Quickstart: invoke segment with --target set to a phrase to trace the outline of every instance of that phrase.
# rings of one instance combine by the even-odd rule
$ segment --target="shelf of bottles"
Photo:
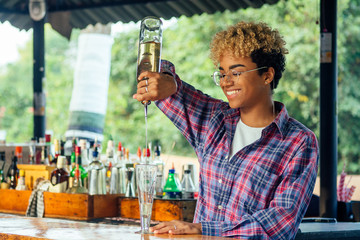
[[[161,146],[157,143],[153,149],[144,149],[138,148],[137,153],[130,156],[129,149],[124,147],[120,141],[116,145],[112,139],[107,142],[105,154],[101,155],[102,146],[96,141],[89,141],[82,139],[73,139],[66,142],[56,139],[51,144],[51,136],[46,134],[46,137],[38,142],[32,139],[30,143],[19,146],[0,147],[0,171],[1,189],[33,190],[36,186],[36,181],[43,180],[47,180],[50,182],[48,191],[58,193],[79,193],[93,195],[122,194],[127,197],[136,197],[137,189],[135,170],[135,165],[142,163],[148,163],[156,165],[158,170],[156,180],[155,197],[165,199],[193,199],[196,194],[196,189],[194,183],[194,174],[192,174],[191,169],[183,169],[182,180],[180,180],[173,164],[171,169],[165,174],[165,164],[161,157]]]
[[[126,213],[126,208],[131,209],[138,208],[137,198],[137,186],[135,172],[135,165],[146,162],[157,166],[157,170],[154,208],[153,208],[155,220],[178,219],[191,219],[196,203],[196,189],[194,185],[193,173],[187,168],[183,169],[181,181],[178,174],[173,165],[166,173],[164,162],[161,157],[161,147],[158,143],[151,149],[137,149],[137,154],[130,154],[129,150],[120,142],[108,141],[103,147],[95,141],[88,141],[81,139],[72,139],[66,142],[55,139],[52,143],[50,135],[38,142],[34,140],[26,144],[0,145],[0,178],[1,182],[0,189],[0,212],[25,214],[28,206],[31,192],[37,188],[37,184],[41,181],[47,181],[49,187],[44,193],[45,217],[55,217],[84,220],[101,217],[115,217],[119,216],[131,218],[138,218],[132,210],[130,215]],[[175,212],[167,216],[156,213],[165,207]],[[58,202],[62,203],[60,208]]]

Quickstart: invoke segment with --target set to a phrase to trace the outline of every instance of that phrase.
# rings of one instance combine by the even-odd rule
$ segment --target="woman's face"
[[[259,104],[263,104],[267,100],[270,95],[270,88],[267,81],[266,84],[266,73],[264,73],[260,76],[258,71],[252,71],[243,73],[242,72],[258,68],[258,66],[252,61],[250,57],[234,57],[230,55],[224,54],[220,59],[220,63],[219,70],[221,74],[225,74],[224,78],[220,82],[220,86],[228,100],[231,108],[250,108],[255,106]],[[240,72],[241,74],[237,76]]]

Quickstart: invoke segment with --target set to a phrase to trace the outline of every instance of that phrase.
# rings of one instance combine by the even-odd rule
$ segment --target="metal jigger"
[[[134,168],[128,168],[126,171],[127,182],[126,189],[125,197],[135,197],[134,182]]]
[[[126,172],[125,167],[124,167],[117,165],[118,166],[113,166],[111,170],[110,187],[110,194],[124,194],[126,191]]]

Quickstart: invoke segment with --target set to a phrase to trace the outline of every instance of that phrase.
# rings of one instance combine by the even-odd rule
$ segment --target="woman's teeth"
[[[226,95],[232,95],[237,93],[241,91],[239,90],[231,90],[233,91],[229,91],[225,92],[228,94]]]

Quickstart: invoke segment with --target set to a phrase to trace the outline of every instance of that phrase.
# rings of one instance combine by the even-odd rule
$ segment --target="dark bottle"
[[[17,185],[17,178],[18,180],[19,172],[17,166],[17,162],[18,160],[16,155],[13,155],[12,164],[10,171],[10,189],[15,189]]]
[[[65,156],[65,141],[61,140],[60,141],[60,154],[61,156]]]
[[[65,156],[58,156],[57,161],[57,168],[52,171],[51,176],[51,182],[52,186],[50,186],[49,191],[51,192],[55,192],[59,193],[66,192],[69,186],[69,174],[66,169],[67,160]]]

